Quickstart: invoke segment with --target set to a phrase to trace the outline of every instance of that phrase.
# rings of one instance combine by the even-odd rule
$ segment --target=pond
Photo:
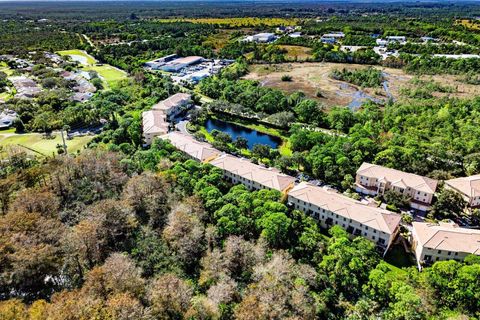
[[[231,123],[226,122],[221,120],[213,119],[208,119],[205,125],[207,131],[210,132],[215,129],[222,132],[227,133],[235,140],[239,137],[243,137],[247,140],[248,148],[252,149],[255,144],[261,144],[270,146],[272,148],[276,149],[282,142],[281,138],[262,133],[248,128]]]

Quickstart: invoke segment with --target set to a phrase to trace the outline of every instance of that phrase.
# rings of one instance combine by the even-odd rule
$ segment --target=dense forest
[[[463,264],[455,261],[439,262],[420,273],[413,268],[401,270],[382,262],[372,243],[361,238],[349,239],[345,230],[334,226],[326,236],[313,220],[282,204],[278,191],[249,192],[243,185],[233,186],[223,181],[218,169],[187,160],[168,143],[158,141],[148,150],[137,150],[131,155],[94,148],[74,158],[61,157],[39,165],[12,149],[10,165],[3,169],[9,172],[2,181],[2,215],[0,219],[2,263],[0,311],[4,319],[112,319],[162,319],[177,318],[200,319],[268,319],[273,317],[304,319],[361,319],[375,317],[386,319],[408,319],[445,318],[453,314],[479,315],[478,295],[480,274],[480,261],[472,255]]]

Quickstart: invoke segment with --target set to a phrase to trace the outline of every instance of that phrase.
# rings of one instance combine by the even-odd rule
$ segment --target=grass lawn
[[[110,87],[115,84],[119,81],[127,78],[127,73],[119,69],[109,65],[104,64],[106,65],[96,66],[91,66],[85,67],[82,69],[89,71],[89,70],[96,71],[99,75]]]
[[[38,155],[38,153],[49,156],[56,152],[56,145],[62,143],[61,134],[56,133],[54,139],[43,139],[41,134],[36,133],[26,134],[5,135],[11,130],[7,130],[3,131],[0,131],[0,147],[6,147],[4,146],[14,145],[27,148],[24,149],[29,153]],[[71,140],[66,140],[67,149],[70,154],[82,149],[93,137],[91,136],[85,136],[83,137],[77,137]]]
[[[0,93],[0,100],[5,100],[5,101],[11,98],[11,93],[7,92],[2,92],[4,93]]]
[[[96,71],[99,75],[109,87],[113,86],[119,81],[127,78],[127,73],[119,69],[114,67],[107,64],[100,65],[96,65],[97,61],[94,57],[82,50],[67,50],[63,51],[59,51],[58,54],[62,55],[66,55],[70,56],[74,60],[78,61],[83,66],[83,70],[88,71]]]
[[[70,50],[58,51],[57,53],[64,56],[66,55],[71,56],[73,60],[76,60],[85,65],[93,65],[97,62],[95,58],[86,52],[82,50],[74,49],[75,50]]]

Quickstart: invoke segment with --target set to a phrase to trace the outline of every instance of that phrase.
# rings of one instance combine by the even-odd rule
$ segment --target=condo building
[[[374,242],[382,253],[385,254],[392,243],[399,230],[399,224],[401,219],[400,215],[394,213],[389,211],[367,205],[338,193],[304,182],[302,182],[294,187],[288,194],[288,202],[298,209],[318,220],[320,224],[323,228],[329,228],[335,225],[342,227],[353,236],[362,236]]]
[[[470,208],[480,208],[480,175],[475,175],[473,176],[465,177],[453,179],[445,181],[445,188],[455,191],[462,195],[462,196],[467,203]]]
[[[418,175],[397,170],[369,163],[363,163],[357,171],[356,174],[355,188],[357,192],[368,195],[382,195],[390,189],[410,197],[410,207],[416,209],[423,211],[427,211],[430,207],[438,184],[437,180],[432,179]]]
[[[415,254],[419,270],[423,267],[431,264],[437,261],[452,260],[463,261],[466,256],[471,254],[480,255],[480,230],[464,228],[459,227],[457,224],[441,222],[437,224],[433,223],[413,222],[412,235],[412,246]]]

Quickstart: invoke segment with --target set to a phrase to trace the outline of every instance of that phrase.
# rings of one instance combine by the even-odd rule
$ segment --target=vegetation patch
[[[270,26],[275,26],[284,25],[286,26],[297,25],[300,19],[294,18],[271,18],[251,17],[237,18],[193,18],[171,19],[160,19],[159,22],[188,22],[209,24],[213,24],[218,25],[224,27],[247,27]]]
[[[344,68],[342,70],[336,69],[332,71],[330,75],[333,79],[343,81],[354,84],[361,87],[377,87],[381,86],[384,79],[382,71],[371,67],[366,69],[359,69],[351,70]]]

